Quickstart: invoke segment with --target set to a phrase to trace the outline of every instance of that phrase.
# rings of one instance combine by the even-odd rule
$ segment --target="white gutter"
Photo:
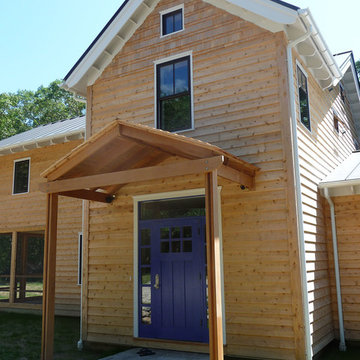
[[[312,29],[311,39],[314,45],[331,75],[332,79],[332,85],[335,86],[340,81],[342,77],[342,73],[335,61],[320,31],[317,26],[313,17],[309,9],[299,9],[298,13],[303,22],[305,29],[310,28]]]
[[[299,161],[297,136],[296,103],[295,97],[294,76],[293,66],[292,49],[299,43],[304,41],[311,36],[312,28],[310,27],[306,33],[297,39],[291,42],[287,46],[287,59],[288,71],[289,91],[291,114],[291,135],[292,139],[294,171],[295,181],[296,206],[297,222],[298,226],[297,227],[299,246],[302,288],[303,310],[305,337],[305,356],[307,360],[312,360],[312,353],[311,338],[309,316],[309,306],[307,286],[306,260],[305,257],[305,247],[302,204]]]
[[[330,207],[331,220],[332,238],[333,247],[334,263],[335,272],[336,288],[338,308],[339,326],[340,339],[339,350],[342,351],[346,351],[343,316],[342,301],[341,290],[340,277],[338,256],[337,239],[336,227],[335,212],[334,204],[328,192],[328,188],[324,187],[324,196],[328,202]]]

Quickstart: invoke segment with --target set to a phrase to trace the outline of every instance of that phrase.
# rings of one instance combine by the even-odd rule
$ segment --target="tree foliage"
[[[79,102],[74,99],[71,93],[59,87],[61,80],[54,80],[48,87],[40,86],[36,91],[20,90],[15,93],[0,93],[0,139],[8,137],[37,126],[82,115],[85,109],[85,104]]]
[[[356,67],[359,79],[360,77],[360,61],[359,59],[356,63]]]

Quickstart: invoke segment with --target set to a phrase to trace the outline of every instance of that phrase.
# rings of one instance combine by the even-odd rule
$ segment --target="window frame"
[[[180,5],[175,6],[165,10],[159,12],[160,16],[160,38],[168,37],[168,36],[179,33],[185,30],[184,21],[184,4],[180,4]],[[182,18],[182,29],[166,34],[163,33],[163,25],[164,25],[163,21],[163,17],[172,13],[179,11],[180,10],[181,10]]]
[[[299,118],[301,125],[311,133],[312,133],[311,118],[311,109],[310,105],[309,88],[308,75],[307,73],[302,66],[297,60],[296,62],[296,84],[298,99],[298,103]],[[302,120],[301,113],[300,97],[299,86],[299,82],[298,71],[299,69],[306,79],[306,83],[307,91],[306,93],[307,97],[308,110],[309,118],[309,127],[306,126]]]
[[[189,80],[190,102],[190,127],[182,130],[174,131],[174,133],[180,133],[188,131],[194,130],[194,107],[193,92],[194,94],[193,87],[193,70],[192,51],[186,52],[164,58],[154,61],[154,110],[155,108],[154,115],[154,127],[157,129],[161,129],[160,124],[159,102],[158,93],[158,66],[173,62],[180,59],[188,57],[189,59]]]
[[[13,170],[12,189],[12,195],[21,195],[26,194],[30,192],[30,183],[31,165],[31,158],[29,157],[25,157],[27,158],[23,158],[14,160],[13,165]],[[16,193],[14,192],[15,188],[15,172],[16,166],[14,165],[18,162],[26,161],[27,159],[29,162],[28,176],[27,191],[25,192],[18,192]]]

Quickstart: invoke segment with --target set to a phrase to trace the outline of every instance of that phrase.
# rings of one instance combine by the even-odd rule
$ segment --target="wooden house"
[[[81,117],[41,126],[0,141],[0,176],[1,180],[0,195],[0,309],[22,309],[41,310],[41,305],[43,289],[43,266],[44,238],[46,219],[46,195],[39,191],[40,174],[55,161],[61,158],[75,147],[83,142],[85,130],[85,117]],[[78,262],[79,236],[82,230],[82,204],[80,200],[63,198],[60,203],[59,222],[59,238],[57,252],[57,270],[56,309],[57,314],[79,316],[80,312],[80,294],[81,288],[78,281]]]
[[[84,198],[84,248],[81,341],[155,347],[210,353],[210,359],[222,359],[224,354],[244,357],[282,359],[310,359],[334,339],[340,337],[340,348],[345,350],[345,339],[359,339],[357,311],[346,305],[345,336],[339,321],[332,250],[329,238],[329,209],[318,185],[358,147],[359,112],[359,87],[351,54],[345,67],[338,66],[310,12],[278,0],[126,0],[64,79],[63,87],[87,99],[87,141],[42,173],[46,180],[40,188],[48,194],[46,252],[46,267],[42,359],[52,359],[54,291],[52,285],[55,275],[53,263],[56,253],[58,195]],[[347,252],[351,265],[346,283],[349,289],[360,280],[360,268]],[[359,290],[348,291],[347,301],[357,303]],[[339,201],[339,206],[346,210],[348,205]],[[352,241],[345,248],[351,252]]]

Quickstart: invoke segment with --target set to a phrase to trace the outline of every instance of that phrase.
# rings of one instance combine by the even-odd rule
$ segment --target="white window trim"
[[[190,88],[191,94],[190,98],[191,106],[191,127],[187,129],[176,131],[176,133],[181,133],[194,130],[195,129],[194,124],[194,102],[193,79],[193,68],[192,51],[186,52],[170,56],[165,58],[159,59],[154,61],[154,116],[155,114],[154,121],[154,126],[157,130],[157,110],[158,112],[157,105],[157,66],[162,64],[168,62],[182,58],[188,56],[190,60],[190,83],[191,81]]]
[[[134,216],[133,220],[134,228],[134,236],[133,241],[134,257],[133,261],[134,265],[133,272],[134,272],[133,281],[134,295],[133,302],[133,336],[138,339],[139,335],[139,330],[138,323],[139,319],[138,306],[138,298],[139,294],[138,289],[138,219],[138,208],[139,202],[154,200],[158,200],[180,198],[195,196],[205,196],[205,188],[199,188],[197,189],[185,190],[169,192],[133,196],[133,212]],[[218,190],[218,199],[219,203],[218,212],[219,230],[221,266],[221,290],[223,302],[222,316],[223,328],[223,338],[224,346],[226,343],[226,332],[225,309],[224,275],[223,249],[221,213],[221,188],[219,185]]]
[[[180,32],[184,31],[185,27],[184,20],[184,4],[181,4],[159,12],[160,16],[160,38],[165,38],[174,34],[180,33]],[[169,13],[179,10],[180,8],[182,11],[182,29],[165,35],[163,35],[163,16]]]
[[[78,232],[78,264],[77,269],[78,267],[77,284],[78,286],[82,286],[83,278],[83,238],[84,240],[83,234],[82,232]],[[81,256],[81,280],[80,277],[80,266],[79,262]],[[82,239],[81,242],[81,246],[80,243],[80,238]],[[79,281],[80,279],[81,281],[81,282]]]
[[[31,158],[29,157],[25,157],[27,158],[23,158],[14,160],[13,165],[13,170],[12,189],[12,195],[21,195],[26,194],[30,192],[30,183],[31,165]],[[23,161],[26,161],[24,160],[29,160],[29,164],[28,179],[27,192],[15,193],[14,194],[15,176],[15,163]]]
[[[299,67],[302,72],[306,78],[307,82],[307,91],[308,103],[310,122],[310,129],[309,129],[302,123],[301,118],[301,113],[299,91],[298,75],[297,68],[296,69],[296,84],[298,104],[298,110],[299,122],[303,128],[307,130],[311,135],[312,133],[312,119],[310,102],[309,89],[308,73],[305,70],[298,60],[296,60],[296,66]]]

